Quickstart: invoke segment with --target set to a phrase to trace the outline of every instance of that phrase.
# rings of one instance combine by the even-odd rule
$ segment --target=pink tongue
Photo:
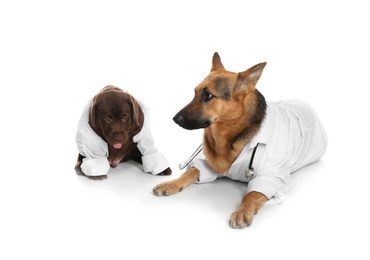
[[[116,149],[120,149],[122,146],[122,144],[118,143],[117,143],[112,146]]]

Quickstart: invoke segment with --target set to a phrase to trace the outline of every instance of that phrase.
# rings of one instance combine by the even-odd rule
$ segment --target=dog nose
[[[123,133],[114,133],[113,136],[116,141],[123,141],[124,137],[123,139],[124,136]]]
[[[173,118],[173,121],[177,124],[181,125],[185,120],[184,116],[181,114],[180,113],[176,114]]]

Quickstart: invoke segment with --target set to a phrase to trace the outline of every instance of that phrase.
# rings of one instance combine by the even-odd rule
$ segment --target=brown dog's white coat
[[[171,174],[171,170],[167,165],[167,161],[162,154],[158,152],[151,134],[149,125],[144,123],[146,117],[138,101],[128,93],[117,87],[109,85],[104,88],[88,102],[83,112],[77,129],[76,140],[79,153],[75,169],[78,174],[83,175],[91,179],[100,180],[106,178],[109,167],[115,168],[121,162],[132,160],[143,164],[144,171],[160,175],[167,175]]]

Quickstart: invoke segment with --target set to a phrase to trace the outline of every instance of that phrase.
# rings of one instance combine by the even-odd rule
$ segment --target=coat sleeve
[[[187,169],[193,167],[197,168],[200,172],[199,178],[197,182],[198,183],[207,183],[215,181],[216,179],[220,177],[220,174],[219,174],[212,169],[207,162],[205,158],[205,156],[203,152],[201,152],[196,158],[191,161],[187,167]]]
[[[98,176],[107,175],[108,172],[110,167],[108,160],[106,157],[102,157],[98,158],[93,158],[95,159],[89,158],[84,158],[82,163],[81,165],[81,169],[84,174],[88,176]]]
[[[247,192],[256,191],[261,193],[265,195],[269,200],[268,204],[278,204],[284,199],[289,188],[290,176],[290,169],[288,161],[282,161],[276,160],[276,165],[270,165],[264,169],[257,172],[257,176],[250,181],[249,180]]]
[[[105,175],[108,173],[110,166],[107,158],[108,154],[108,150],[107,143],[99,136],[92,130],[88,123],[89,111],[91,104],[91,100],[89,100],[84,109],[77,127],[76,140],[77,147],[81,155],[85,157],[82,162],[81,167],[82,172],[86,175],[91,176],[98,176]]]
[[[143,128],[142,131],[138,135],[134,136],[133,141],[138,144],[136,145],[142,154],[142,160],[143,168],[145,172],[149,172],[155,175],[163,171],[168,167],[168,163],[165,157],[159,152],[158,152],[156,147],[149,127]]]
[[[143,126],[141,130],[138,134],[133,137],[133,141],[135,142],[142,155],[142,161],[144,172],[149,172],[155,175],[160,173],[165,170],[168,166],[168,162],[166,158],[157,149],[150,129],[149,122],[149,114],[146,107],[142,103],[138,101],[144,113],[144,122]]]

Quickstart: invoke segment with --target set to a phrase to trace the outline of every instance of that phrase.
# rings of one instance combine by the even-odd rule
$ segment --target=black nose
[[[184,125],[183,124],[185,120],[184,116],[181,114],[180,113],[176,114],[173,118],[173,120],[176,124],[180,125]]]
[[[121,142],[124,140],[124,136],[123,133],[113,133],[113,136],[116,141]]]
[[[211,124],[209,120],[207,119],[202,119],[197,115],[192,115],[190,118],[186,112],[180,111],[173,117],[174,122],[178,124],[179,126],[184,128],[185,129],[190,130],[202,128],[206,128],[207,127]]]

